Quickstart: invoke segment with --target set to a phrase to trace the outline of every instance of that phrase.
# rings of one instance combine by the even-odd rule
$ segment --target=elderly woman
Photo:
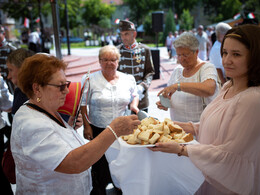
[[[41,54],[37,54],[26,59],[21,68],[18,77],[18,85],[22,91],[26,94],[29,100],[25,105],[21,106],[14,116],[11,139],[11,147],[16,166],[16,188],[17,194],[89,194],[92,188],[91,179],[89,168],[99,159],[118,136],[131,133],[134,128],[140,123],[136,116],[128,116],[120,117],[112,121],[102,133],[97,138],[86,144],[80,135],[67,123],[61,117],[56,110],[64,104],[70,82],[66,80],[65,74],[66,64],[62,61],[54,57]]]
[[[128,107],[129,106],[132,111],[136,113],[139,111],[138,107],[139,97],[138,97],[135,79],[132,75],[128,75],[121,72],[117,71],[119,58],[120,58],[119,50],[114,45],[108,45],[101,48],[99,52],[99,62],[101,66],[101,70],[90,75],[89,83],[90,83],[88,94],[82,105],[82,112],[84,116],[87,112],[86,103],[89,107],[89,118],[91,125],[83,116],[84,124],[84,137],[87,139],[92,139],[99,135],[114,118],[125,115]],[[106,194],[105,188],[111,180],[108,164],[105,155],[92,167],[93,183],[93,194]],[[82,81],[84,82],[86,75],[84,75]]]
[[[217,75],[216,69],[213,64],[203,61],[198,58],[199,47],[199,43],[195,36],[191,33],[182,33],[174,42],[173,44],[176,50],[178,60],[181,65],[177,66],[174,70],[172,74],[168,83],[168,87],[159,92],[158,95],[162,93],[166,97],[171,98],[170,115],[172,120],[180,121],[185,122],[189,121],[198,122],[201,114],[205,106],[216,96],[218,92]],[[168,108],[162,105],[160,101],[156,103],[159,109],[167,110]]]
[[[199,123],[177,123],[187,131],[196,135],[200,144],[184,146],[174,142],[156,144],[157,147],[150,149],[154,151],[161,151],[171,153],[177,153],[180,155],[188,156],[197,168],[201,170],[205,177],[205,181],[198,190],[196,194],[242,194],[253,195],[260,194],[260,152],[259,148],[260,142],[260,132],[259,134],[260,124],[259,118],[260,112],[260,54],[260,27],[256,25],[242,25],[229,30],[225,36],[222,43],[221,50],[222,61],[226,74],[231,80],[225,84],[219,94],[206,108],[202,115]]]

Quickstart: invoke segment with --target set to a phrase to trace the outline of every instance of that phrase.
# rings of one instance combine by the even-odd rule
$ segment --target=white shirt
[[[202,60],[204,61],[207,60],[207,44],[209,40],[208,39],[207,33],[203,31],[202,34],[202,36],[201,36],[198,34],[195,35],[199,42],[199,50],[198,57]]]
[[[200,116],[203,110],[203,101],[207,104],[211,102],[216,96],[218,93],[218,87],[216,87],[215,95],[205,98],[181,91],[177,91],[173,94],[171,98],[171,102],[170,115],[172,120],[184,122],[192,121],[194,122],[198,122],[200,118]],[[184,77],[183,74],[183,67],[180,65],[175,68],[172,74],[168,83],[168,86],[178,82],[202,82],[208,79],[212,79],[216,81],[216,85],[217,83],[217,72],[215,67],[211,63],[207,62],[205,64],[201,66],[200,70],[196,72],[193,76],[189,77]]]
[[[89,111],[88,115],[91,123],[97,127],[104,128],[112,122],[116,117],[125,115],[128,106],[132,101],[134,97],[138,96],[137,93],[136,81],[132,75],[128,75],[121,72],[117,72],[119,75],[119,79],[115,85],[110,84],[104,77],[101,71],[90,74],[90,78],[89,80],[90,84],[90,88],[88,94],[87,103],[89,107]],[[86,96],[87,92],[85,91],[83,94],[84,97],[81,105],[86,105]],[[84,75],[82,79],[82,85],[83,85],[86,75]]]
[[[37,32],[31,32],[29,35],[28,42],[30,43],[34,43],[35,44],[39,43],[40,39],[39,33]]]
[[[13,99],[13,95],[9,93],[8,87],[6,83],[4,81],[2,76],[0,76],[0,112],[2,112],[2,110],[10,110],[8,109],[12,108]],[[0,129],[4,127],[6,124],[6,122],[3,117],[1,113],[0,120]]]
[[[224,76],[225,74],[224,68],[222,64],[222,59],[220,51],[221,47],[221,43],[220,42],[216,40],[212,47],[210,52],[209,59],[212,64],[214,64],[214,65],[217,69],[221,69],[223,73]]]
[[[46,115],[38,111],[32,109],[23,104],[17,112],[14,117],[11,138],[11,147],[16,166],[16,194],[47,194],[45,195],[54,194],[61,194],[76,195],[89,194],[92,188],[91,175],[89,169],[79,174],[67,174],[54,171],[67,155],[72,150],[79,147],[84,144],[85,144],[83,138],[65,122],[64,123],[67,128],[62,127]]]

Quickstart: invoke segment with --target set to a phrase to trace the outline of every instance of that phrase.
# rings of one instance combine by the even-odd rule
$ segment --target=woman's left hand
[[[150,150],[155,151],[159,151],[169,153],[174,153],[176,154],[180,152],[181,151],[181,147],[180,144],[179,144],[176,142],[171,141],[173,142],[157,143],[156,142],[155,147],[149,147]]]
[[[76,130],[76,129],[80,128],[83,124],[82,114],[80,113],[79,113],[76,123],[76,125],[74,129]],[[70,116],[69,121],[68,119],[68,123],[71,127],[73,124],[73,122],[75,118],[75,116]]]

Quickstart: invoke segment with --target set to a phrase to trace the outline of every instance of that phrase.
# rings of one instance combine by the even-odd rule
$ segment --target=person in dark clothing
[[[149,101],[148,96],[148,89],[155,73],[151,52],[150,48],[146,45],[136,41],[137,32],[136,31],[135,26],[132,22],[125,20],[121,20],[119,23],[120,36],[123,43],[117,46],[120,51],[121,56],[120,57],[118,69],[119,71],[124,73],[133,75],[136,81],[139,97],[139,102],[138,109],[148,112]]]
[[[7,59],[7,65],[9,73],[7,78],[12,81],[12,82],[15,86],[17,86],[17,82],[18,72],[23,62],[26,58],[31,56],[35,54],[34,53],[33,51],[22,48],[21,48],[11,52]],[[16,87],[14,92],[14,97],[12,111],[13,116],[22,104],[28,100],[27,96],[17,87]]]

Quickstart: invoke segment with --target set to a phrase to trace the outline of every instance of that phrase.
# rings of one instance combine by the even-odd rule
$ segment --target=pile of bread
[[[157,120],[152,117],[148,117],[148,118],[143,119],[137,129],[134,130],[133,133],[126,136],[122,136],[122,139],[128,143],[133,145],[138,144],[143,145],[154,144],[158,142],[168,142],[172,141],[176,142],[181,143],[189,142],[193,140],[193,136],[189,133],[187,134],[180,126],[176,124],[171,120],[167,118],[165,118],[163,122],[161,122]]]

